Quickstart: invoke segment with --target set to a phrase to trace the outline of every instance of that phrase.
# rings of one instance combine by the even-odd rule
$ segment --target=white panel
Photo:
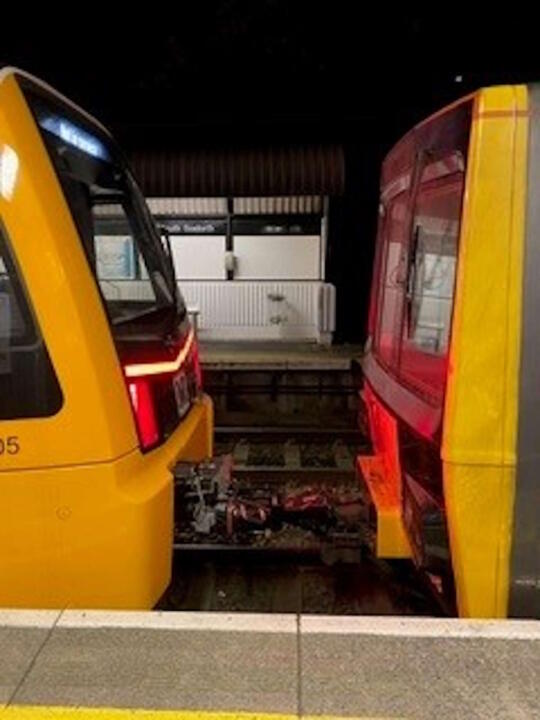
[[[319,282],[206,282],[184,281],[179,284],[188,307],[197,307],[200,312],[198,325],[201,338],[216,339],[259,340],[263,339],[286,340],[316,340],[327,339],[335,324],[335,287]]]
[[[318,280],[320,271],[320,236],[303,236],[299,235],[283,236],[258,235],[254,236],[234,236],[234,253],[237,259],[235,278],[244,280],[255,279],[269,280],[274,279],[284,280],[293,279]]]
[[[179,286],[188,307],[197,307],[200,312],[198,321],[202,336],[244,339],[272,338],[277,339],[317,339],[320,333],[329,333],[335,328],[335,288],[331,285],[318,282],[258,282],[182,281]],[[153,293],[149,282],[141,280],[118,280],[109,283],[115,292],[115,298],[127,300],[153,299]]]
[[[171,235],[170,239],[176,274],[177,279],[222,280],[226,279],[225,263],[224,258],[226,243],[226,236],[194,235]]]

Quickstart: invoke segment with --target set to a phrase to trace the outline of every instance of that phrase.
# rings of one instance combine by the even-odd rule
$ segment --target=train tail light
[[[175,347],[164,349],[160,347],[149,357],[148,348],[132,348],[128,358],[126,353],[123,358],[123,369],[141,448],[145,452],[160,444],[174,429],[183,418],[202,389],[202,374],[198,348],[194,333],[191,329],[186,338]]]
[[[136,425],[140,443],[141,449],[148,450],[157,445],[160,439],[160,435],[153,398],[151,385],[148,379],[144,378],[133,378],[128,380],[128,390]]]

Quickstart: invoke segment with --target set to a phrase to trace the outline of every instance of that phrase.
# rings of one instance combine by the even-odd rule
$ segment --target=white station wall
[[[242,280],[315,280],[320,279],[320,236],[292,235],[274,236],[268,235],[240,236],[236,235],[234,239],[234,253],[236,260],[235,279]]]
[[[225,260],[226,240],[225,236],[209,235],[171,235],[170,239],[176,275],[179,280],[226,280]]]

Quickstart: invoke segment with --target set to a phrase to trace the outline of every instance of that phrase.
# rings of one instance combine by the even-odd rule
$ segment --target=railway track
[[[356,430],[338,428],[276,427],[239,428],[235,427],[216,428],[216,444],[217,454],[229,454],[233,457],[234,470],[237,477],[279,481],[288,476],[295,475],[309,482],[326,482],[343,480],[353,474],[356,455],[361,451],[365,452],[368,446],[364,437]]]
[[[216,456],[224,459],[222,466],[201,469],[199,479],[192,477],[190,468],[188,474],[178,478],[177,503],[178,512],[175,548],[176,552],[220,552],[239,555],[266,552],[285,554],[319,555],[331,563],[337,558],[359,559],[360,549],[365,540],[360,522],[362,499],[355,472],[355,458],[359,450],[365,447],[365,441],[356,430],[336,428],[284,427],[280,426],[250,427],[216,427]]]
[[[278,387],[275,398],[271,393],[249,394],[238,381],[232,389],[226,404],[216,399],[215,455],[231,462],[225,474],[218,467],[201,470],[198,482],[187,472],[187,479],[178,477],[176,507],[184,509],[176,524],[173,582],[165,602],[165,608],[271,612],[310,612],[378,614],[438,614],[439,610],[403,565],[394,566],[375,560],[368,549],[373,540],[355,470],[356,455],[371,452],[365,436],[357,429],[358,415],[344,391],[330,404],[290,401],[291,387]]]

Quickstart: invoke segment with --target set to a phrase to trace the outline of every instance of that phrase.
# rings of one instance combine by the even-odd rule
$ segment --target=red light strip
[[[168,361],[163,361],[152,363],[143,363],[127,365],[124,367],[125,377],[133,377],[137,378],[147,376],[169,373],[173,373],[180,369],[180,368],[185,361],[194,341],[194,333],[191,329],[185,343],[174,360]]]

